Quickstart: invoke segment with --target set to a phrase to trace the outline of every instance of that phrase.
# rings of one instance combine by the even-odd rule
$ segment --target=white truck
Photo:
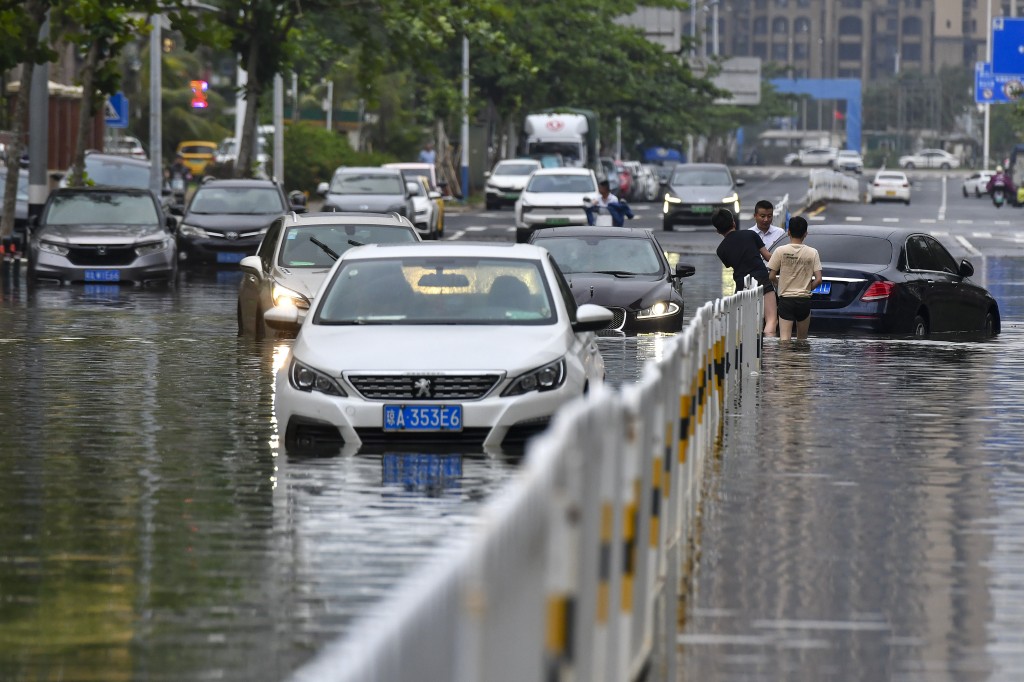
[[[598,142],[597,115],[590,111],[579,109],[561,109],[526,115],[524,124],[525,144],[525,155],[544,161],[543,156],[560,156],[565,166],[592,167],[598,163]]]

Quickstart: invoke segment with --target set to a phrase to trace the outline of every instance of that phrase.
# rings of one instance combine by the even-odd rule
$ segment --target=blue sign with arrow
[[[105,123],[108,128],[128,128],[128,100],[121,91],[109,96],[105,104]]]
[[[1017,101],[1024,92],[1024,74],[1013,74],[993,73],[992,63],[978,62],[975,69],[975,100],[977,104],[1007,103]]]

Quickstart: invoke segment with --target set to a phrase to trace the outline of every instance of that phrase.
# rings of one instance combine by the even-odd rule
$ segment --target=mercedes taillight
[[[891,296],[895,288],[895,283],[888,281],[876,281],[871,283],[860,299],[863,301],[873,301],[884,300]]]

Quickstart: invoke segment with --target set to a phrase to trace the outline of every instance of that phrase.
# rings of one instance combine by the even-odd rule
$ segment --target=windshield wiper
[[[347,243],[353,246],[359,246],[366,245],[362,242],[360,242],[356,240],[351,239],[347,239]]]
[[[309,240],[323,250],[331,259],[335,261],[339,258],[339,254],[337,253],[327,245],[315,237],[309,235]]]
[[[617,277],[632,277],[636,275],[636,273],[626,271],[616,270],[601,270],[599,271],[593,271],[597,274],[606,274],[613,275]]]

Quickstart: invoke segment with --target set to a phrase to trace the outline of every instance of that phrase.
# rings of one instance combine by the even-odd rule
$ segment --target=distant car
[[[962,192],[964,197],[972,195],[976,197],[980,197],[988,192],[987,185],[995,171],[983,170],[985,171],[973,171],[964,181],[962,187]]]
[[[172,230],[174,218],[164,213],[157,199],[148,190],[123,187],[89,186],[57,189],[51,192],[31,232],[28,253],[30,279],[52,281],[60,284],[81,283],[102,286],[115,286],[121,284],[173,283],[176,275],[177,255]]]
[[[532,173],[543,166],[541,162],[535,159],[521,158],[503,160],[498,162],[489,174],[485,174],[486,180],[485,186],[486,206],[487,210],[499,209],[504,205],[514,205]]]
[[[621,177],[617,163],[612,157],[599,157],[600,170],[596,175],[598,181],[608,181],[610,192],[614,195],[621,198],[628,198],[624,194]]]
[[[516,238],[519,243],[527,242],[532,231],[537,228],[588,224],[584,207],[584,198],[591,198],[597,195],[597,179],[591,169],[566,167],[536,170],[531,176],[515,205]]]
[[[947,169],[958,168],[960,165],[960,160],[955,156],[941,149],[924,149],[914,154],[901,156],[898,161],[898,165],[902,168],[908,169],[923,168],[936,168]]]
[[[225,164],[229,163],[234,164],[237,159],[239,143],[233,137],[226,137],[221,140],[217,147],[213,162],[217,164]],[[266,174],[266,165],[269,160],[269,155],[266,150],[267,144],[267,138],[263,135],[257,135],[257,149],[254,162],[258,172],[261,176]]]
[[[29,170],[19,169],[18,174],[14,220],[14,229],[13,236],[24,249],[27,233],[29,196],[28,192],[29,178]],[[7,167],[0,166],[0,206],[5,198],[7,175],[8,171]]]
[[[681,263],[672,268],[667,261],[662,247],[649,229],[594,227],[539,229],[532,234],[530,243],[544,247],[552,255],[569,284],[577,304],[594,303],[612,310],[613,318],[601,332],[617,332],[628,334],[655,332],[679,332],[683,326],[684,304],[682,293],[682,279],[696,273],[693,266]]]
[[[244,274],[239,286],[237,316],[239,335],[253,333],[258,340],[269,334],[263,318],[264,312],[277,305],[289,302],[299,310],[301,318],[308,311],[325,276],[339,256],[353,247],[370,243],[409,243],[421,241],[417,231],[407,219],[395,216],[360,213],[320,213],[300,215],[287,214],[274,221],[265,235],[255,255],[243,257],[239,265]]]
[[[442,206],[439,208],[437,201],[440,197],[439,192],[429,190],[426,178],[419,176],[412,176],[406,180],[407,187],[412,194],[414,213],[413,223],[416,229],[427,239],[437,239],[441,237],[440,225]]]
[[[906,173],[899,171],[880,170],[874,177],[868,188],[867,195],[868,203],[873,203],[877,201],[901,201],[909,206],[911,199],[910,183]]]
[[[236,265],[246,256],[254,254],[270,225],[290,208],[280,184],[270,180],[250,179],[211,179],[199,185],[188,204],[176,233],[180,259],[186,264],[207,265]]]
[[[632,174],[636,185],[635,198],[650,202],[658,199],[660,187],[660,182],[656,172],[656,167],[636,161],[626,161],[625,164]]]
[[[681,164],[676,166],[665,195],[662,210],[662,224],[664,231],[671,231],[676,223],[710,222],[711,215],[715,208],[724,207],[738,215],[741,208],[737,188],[745,183],[742,179],[735,179],[727,166],[723,164],[707,163]]]
[[[390,168],[368,167],[342,167],[337,169],[330,183],[320,183],[316,191],[324,197],[323,210],[333,210],[348,212],[394,213],[412,220],[415,214],[412,195],[406,184],[405,178],[401,170]]]
[[[933,235],[907,228],[836,225],[812,225],[804,243],[818,250],[823,272],[823,282],[811,295],[811,330],[843,329],[914,335],[920,337],[942,332],[970,332],[991,336],[999,333],[1001,322],[998,304],[988,291],[973,282],[974,267],[968,260],[957,261]]]
[[[275,414],[288,450],[314,448],[321,445],[394,447],[416,443],[481,444],[485,450],[519,444],[543,430],[556,410],[603,381],[604,363],[593,332],[609,321],[612,312],[594,304],[576,305],[553,259],[545,250],[532,245],[455,242],[428,242],[406,245],[368,245],[346,251],[329,272],[275,381]],[[299,314],[293,306],[278,306],[264,314],[268,325],[276,329],[293,329]]]
[[[851,171],[858,174],[863,173],[863,158],[859,151],[851,150],[839,150],[833,164],[833,169],[841,171]]]
[[[140,189],[149,189],[151,181],[151,164],[148,160],[134,158],[129,156],[96,152],[86,152],[84,159],[84,177],[86,184],[135,188]],[[68,170],[59,182],[58,187],[67,187],[70,179],[71,169]]]
[[[111,138],[106,141],[104,145],[104,153],[129,156],[138,159],[147,160],[148,156],[140,140],[133,136],[127,135],[116,138]]]
[[[783,164],[788,166],[792,166],[799,165],[799,153],[795,152],[792,152],[785,155],[783,159]]]
[[[813,147],[799,150],[797,160],[795,165],[804,166],[833,166],[838,154],[838,149],[834,147]]]
[[[434,204],[436,220],[430,238],[439,239],[443,237],[445,221],[445,202],[444,197],[447,185],[437,177],[436,168],[434,164],[415,162],[384,163],[383,168],[397,168],[407,181],[422,178],[427,186],[427,195]]]
[[[176,154],[180,154],[185,165],[193,175],[200,176],[204,173],[207,167],[215,158],[218,147],[217,143],[213,141],[206,141],[192,140],[179,143],[176,150]]]

